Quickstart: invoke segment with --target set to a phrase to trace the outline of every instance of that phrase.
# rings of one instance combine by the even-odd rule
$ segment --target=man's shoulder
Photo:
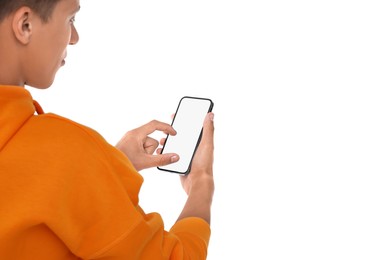
[[[62,116],[51,113],[47,113],[32,117],[24,126],[22,131],[34,138],[38,143],[48,143],[86,149],[87,148],[96,148],[109,145],[108,144],[105,139],[95,130],[89,127]]]

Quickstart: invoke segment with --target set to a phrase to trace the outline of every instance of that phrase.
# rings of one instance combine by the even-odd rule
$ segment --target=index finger
[[[165,133],[165,134],[176,135],[176,132],[173,127],[169,124],[157,120],[153,120],[148,123],[140,127],[141,128],[146,131],[147,134],[150,134],[156,131],[161,131]]]

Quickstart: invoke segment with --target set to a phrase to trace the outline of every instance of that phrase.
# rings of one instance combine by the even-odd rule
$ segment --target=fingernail
[[[211,113],[209,115],[210,120],[213,121],[214,121],[214,115],[215,114]]]
[[[172,164],[173,162],[177,162],[178,160],[178,156],[174,155],[176,156],[172,156],[171,159]]]

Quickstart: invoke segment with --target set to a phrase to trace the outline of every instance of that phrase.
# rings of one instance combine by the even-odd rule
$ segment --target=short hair
[[[26,6],[30,8],[37,14],[38,14],[43,22],[48,22],[49,19],[56,5],[60,0],[0,0],[0,22],[4,19],[9,15],[11,14],[21,7]]]

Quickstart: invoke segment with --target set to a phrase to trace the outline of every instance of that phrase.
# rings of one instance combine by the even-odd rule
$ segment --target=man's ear
[[[16,11],[13,16],[12,22],[12,26],[14,35],[19,42],[24,45],[29,43],[30,41],[33,30],[32,19],[34,15],[33,11],[29,7],[23,6]]]

